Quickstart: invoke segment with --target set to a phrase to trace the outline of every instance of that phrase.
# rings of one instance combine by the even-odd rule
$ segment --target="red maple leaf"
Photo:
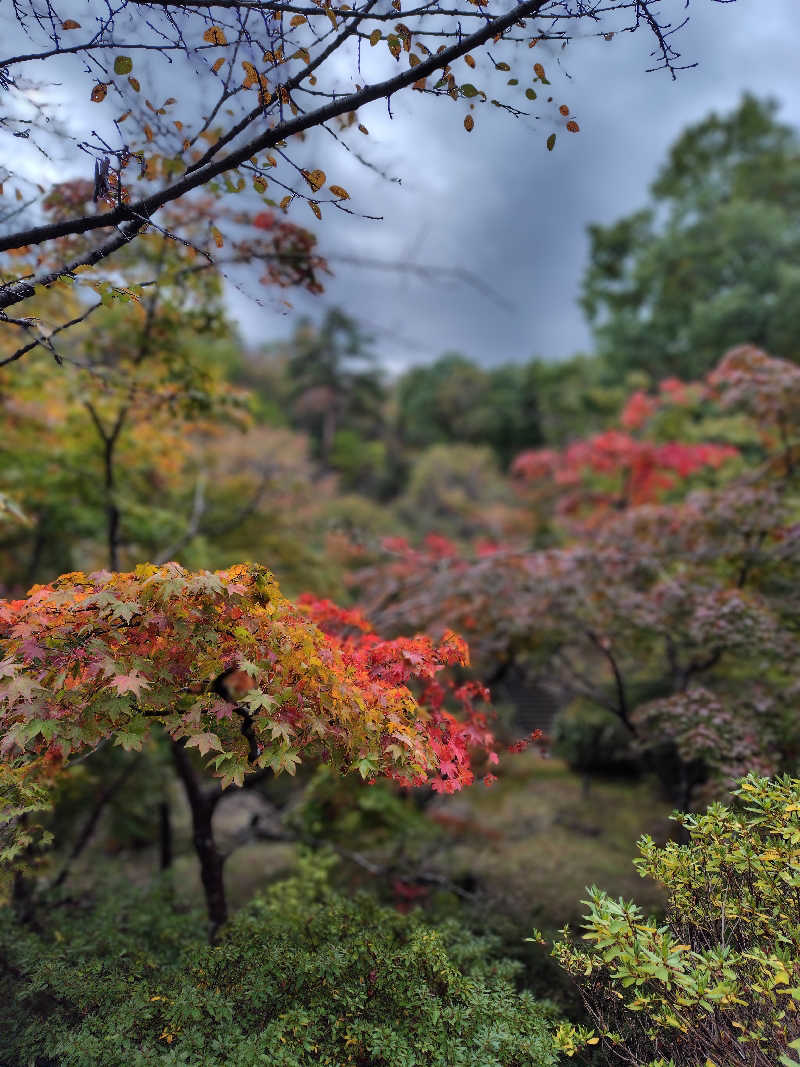
[[[152,684],[146,677],[136,670],[132,670],[129,674],[121,674],[114,676],[111,680],[111,684],[115,687],[118,694],[122,695],[129,692],[133,693],[135,697],[139,697],[142,689],[150,688]]]

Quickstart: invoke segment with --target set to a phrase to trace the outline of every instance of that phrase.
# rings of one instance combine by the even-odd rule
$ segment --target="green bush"
[[[631,734],[616,716],[606,710],[578,701],[558,713],[554,720],[552,732],[554,754],[565,760],[571,769],[582,774],[612,774],[629,773],[636,765],[630,744]]]
[[[567,931],[553,953],[578,983],[586,1007],[603,1043],[625,1063],[650,1067],[773,1067],[798,1064],[800,1043],[800,779],[768,780],[751,775],[741,783],[732,806],[713,804],[705,814],[673,816],[689,836],[686,844],[671,842],[661,849],[646,835],[638,842],[642,858],[635,862],[640,874],[660,881],[669,896],[664,923],[645,918],[635,904],[612,899],[596,888],[591,889],[583,936],[588,946],[578,946]],[[589,1030],[564,1025],[559,1029],[558,1044],[568,1055],[599,1039]]]
[[[204,945],[199,916],[175,914],[164,894],[130,895],[123,901],[107,901],[87,916],[53,908],[44,930],[20,932],[7,915],[0,930],[0,991],[6,1011],[0,1033],[0,1063],[108,1067],[191,1064],[206,1067],[357,1065],[361,1067],[549,1067],[557,1062],[551,1033],[553,1009],[514,989],[515,963],[495,958],[493,939],[466,934],[454,921],[434,929],[417,916],[403,916],[364,895],[345,897],[330,890],[324,871],[306,864],[301,876],[275,885],[234,918],[217,946]]]

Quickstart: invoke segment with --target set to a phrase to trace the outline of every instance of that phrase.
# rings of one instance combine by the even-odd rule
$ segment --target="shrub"
[[[403,916],[364,895],[345,897],[330,890],[323,872],[307,865],[301,877],[276,884],[230,921],[219,945],[205,945],[200,916],[175,916],[160,894],[129,896],[123,905],[108,901],[88,918],[54,911],[47,931],[24,933],[7,921],[0,930],[0,989],[7,1012],[0,1036],[0,1063],[57,1064],[67,1067],[201,1064],[205,1067],[353,1065],[364,1067],[550,1067],[557,1061],[550,1029],[553,1009],[514,989],[515,963],[494,958],[495,941],[467,934],[453,922],[434,929],[416,915]]]
[[[582,774],[612,774],[629,773],[637,766],[630,746],[631,735],[619,718],[609,711],[581,701],[577,701],[558,713],[554,720],[552,732],[554,753],[565,760],[571,769]]]
[[[577,981],[589,1015],[598,1028],[603,1042],[623,1062],[650,1067],[773,1067],[800,1063],[792,1049],[800,1049],[800,779],[771,780],[750,775],[741,783],[731,807],[713,803],[704,814],[673,816],[688,836],[687,844],[672,842],[659,849],[647,835],[638,842],[642,858],[634,862],[641,874],[662,882],[669,898],[664,923],[645,918],[635,903],[611,900],[602,890],[591,889],[583,936],[589,946],[580,948],[567,932],[553,954]],[[599,1041],[591,1031],[566,1025],[560,1028],[558,1043],[571,1056],[580,1046]]]

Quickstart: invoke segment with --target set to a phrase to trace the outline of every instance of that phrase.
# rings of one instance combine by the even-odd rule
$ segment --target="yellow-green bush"
[[[664,922],[646,918],[636,904],[610,898],[596,887],[591,889],[581,946],[567,932],[553,953],[577,982],[596,1031],[564,1025],[559,1030],[559,1045],[568,1055],[599,1039],[625,1063],[650,1067],[771,1067],[800,1064],[796,1050],[800,1047],[800,780],[787,777],[774,781],[751,775],[741,783],[731,807],[716,802],[703,814],[674,816],[689,838],[686,844],[671,842],[661,849],[647,836],[639,841],[638,872],[663,884],[669,897]]]

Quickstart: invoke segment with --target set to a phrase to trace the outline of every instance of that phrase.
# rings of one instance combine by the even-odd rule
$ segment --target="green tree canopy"
[[[489,444],[495,451],[506,465],[519,450],[542,442],[536,379],[526,364],[505,364],[487,369],[477,365],[464,356],[451,351],[430,364],[411,368],[398,379],[396,394],[398,434],[403,442],[413,448],[445,443]]]
[[[800,153],[800,139],[795,129],[777,120],[777,103],[745,95],[734,112],[721,116],[715,113],[682,132],[651,188],[650,205],[611,224],[590,226],[590,263],[583,282],[582,305],[593,326],[599,351],[616,373],[642,368],[658,377],[698,377],[709,370],[725,350],[743,342],[759,345],[784,358],[800,359]]]
[[[337,432],[345,426],[365,437],[379,434],[384,396],[381,373],[371,346],[371,340],[361,329],[356,321],[339,309],[329,309],[320,327],[316,327],[307,320],[302,321],[295,332],[286,368],[291,384],[291,398],[295,422],[309,432],[321,461],[327,466],[330,461]]]

